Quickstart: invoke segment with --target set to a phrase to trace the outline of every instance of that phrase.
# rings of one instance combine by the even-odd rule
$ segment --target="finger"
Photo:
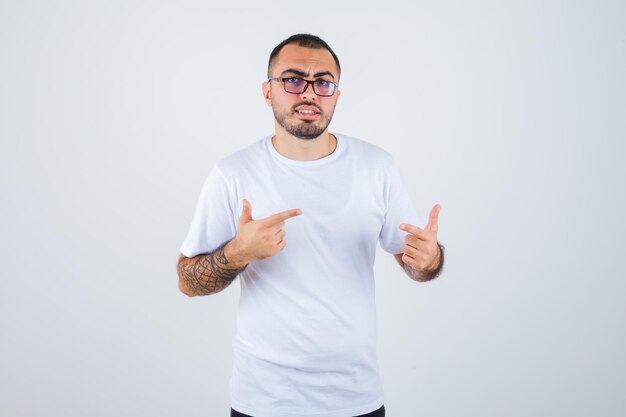
[[[413,225],[405,223],[400,224],[400,229],[405,231],[421,239],[422,240],[428,240],[430,237],[428,233],[425,230]]]
[[[416,260],[408,254],[404,253],[401,258],[405,265],[406,264],[415,268],[416,262]]]
[[[244,198],[242,202],[243,204],[242,212],[240,218],[240,222],[246,223],[249,222],[253,220],[251,212],[251,206],[248,200]]]
[[[428,257],[421,253],[417,252],[418,253],[413,253],[409,250],[408,252],[404,252],[401,259],[404,263],[419,271],[419,270],[423,270],[428,267],[429,263]]]
[[[401,247],[402,252],[406,255],[414,259],[415,260],[422,256],[421,252],[416,248],[406,244]]]
[[[439,252],[439,248],[437,244],[428,242],[420,242],[418,246],[406,243],[401,247],[402,252],[410,256],[418,262],[425,266],[428,264],[432,264],[435,259],[436,259]]]
[[[277,241],[283,240],[286,234],[285,230],[284,229],[280,229],[275,235]]]
[[[438,230],[438,216],[441,208],[441,204],[436,204],[432,209],[429,216],[429,221],[425,229],[433,232],[437,232]]]
[[[275,214],[264,219],[263,220],[264,223],[269,226],[273,226],[286,220],[299,215],[303,212],[299,209],[291,209]]]
[[[411,235],[406,235],[405,238],[405,244],[414,248],[421,251],[429,248],[432,243],[435,240],[431,238],[427,240],[425,239],[421,239],[418,237]]]

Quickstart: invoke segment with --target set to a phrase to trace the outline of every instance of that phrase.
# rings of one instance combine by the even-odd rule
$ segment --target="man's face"
[[[331,97],[318,96],[313,89],[310,83],[302,94],[286,93],[283,81],[272,81],[263,83],[263,90],[266,101],[272,108],[278,126],[290,134],[301,139],[313,139],[318,137],[326,131],[331,120],[340,92],[337,88]],[[301,47],[295,44],[289,44],[282,49],[276,58],[270,70],[270,75],[277,78],[296,77],[308,80],[324,80],[337,83],[339,75],[335,62],[331,54],[325,49],[314,49]]]

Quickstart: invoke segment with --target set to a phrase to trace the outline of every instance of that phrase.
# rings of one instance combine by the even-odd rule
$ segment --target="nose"
[[[307,81],[307,84],[305,89],[300,95],[302,100],[308,100],[306,99],[312,100],[316,100],[317,96],[314,91],[312,81]]]

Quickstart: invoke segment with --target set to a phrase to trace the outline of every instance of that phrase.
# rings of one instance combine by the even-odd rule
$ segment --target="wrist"
[[[442,253],[442,249],[441,245],[437,242],[437,253],[435,257],[431,263],[424,271],[427,273],[429,273],[438,269],[441,264]]]
[[[228,260],[239,268],[242,268],[253,261],[244,248],[240,241],[236,237],[228,242],[224,249],[227,253]]]
[[[444,262],[444,246],[437,242],[438,249],[438,253],[433,264],[426,270],[424,272],[427,277],[427,281],[433,279],[440,275],[442,271]]]

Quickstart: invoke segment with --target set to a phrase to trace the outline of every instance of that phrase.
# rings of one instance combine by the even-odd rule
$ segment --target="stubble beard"
[[[295,107],[302,105],[315,105],[312,103],[306,102],[304,103],[300,103],[292,108],[289,112],[282,112],[273,105],[272,106],[275,118],[279,125],[285,129],[290,134],[300,139],[307,140],[318,138],[328,127],[332,119],[334,109],[332,109],[327,118],[320,109],[320,119],[316,121],[314,120],[299,120],[295,118]]]

